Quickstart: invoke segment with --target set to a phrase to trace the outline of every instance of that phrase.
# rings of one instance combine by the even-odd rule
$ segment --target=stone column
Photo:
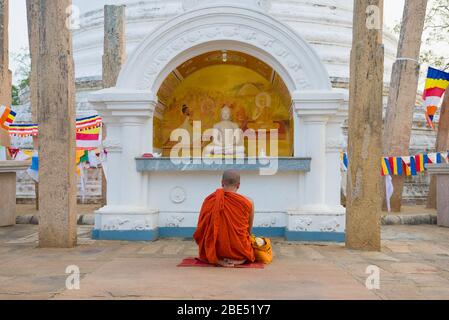
[[[426,16],[427,0],[406,0],[405,5],[400,38],[397,55],[397,59],[393,66],[387,112],[385,118],[385,125],[383,137],[383,152],[385,156],[405,156],[410,154],[410,142],[413,120],[413,115],[416,99],[416,94],[418,85],[420,66],[418,61],[420,52],[423,29]],[[394,192],[391,199],[391,208],[393,212],[400,212],[402,199],[404,180],[404,176],[393,176]]]
[[[125,15],[126,6],[105,5],[104,8],[104,45],[103,64],[102,66],[103,70],[102,74],[103,88],[110,88],[115,86],[120,72],[126,58],[125,24],[126,26]],[[102,197],[103,205],[107,205],[107,182],[103,173],[102,175]],[[104,136],[106,136],[106,125],[103,129]]]
[[[135,158],[148,151],[147,146],[151,134],[146,126],[152,118],[156,102],[152,99],[151,94],[145,91],[126,92],[112,88],[91,94],[89,101],[99,112],[108,127],[108,135],[103,145],[109,150],[108,163],[108,205],[96,212],[95,220],[95,229],[93,235],[95,239],[112,240],[153,240],[157,238],[158,220],[158,213],[148,207],[147,198],[147,176],[137,171]]]
[[[326,166],[326,126],[328,117],[318,116],[303,115],[303,123],[305,131],[305,135],[303,137],[304,141],[308,141],[306,149],[306,154],[312,158],[311,168],[311,172],[306,175],[305,179],[306,187],[304,191],[305,208],[316,209],[323,208],[325,204],[326,174],[327,169]]]
[[[110,88],[115,86],[120,72],[126,58],[125,23],[126,25],[125,14],[126,7],[122,6],[106,5],[104,8],[104,43],[103,66],[103,88]]]
[[[330,119],[327,126],[326,139],[326,167],[330,168],[334,166],[335,170],[326,170],[326,185],[325,196],[327,204],[333,207],[342,209],[341,202],[341,171],[340,169],[341,165],[340,154],[344,147],[342,129],[342,125],[344,118],[341,114]]]
[[[37,61],[38,57],[39,35],[39,0],[27,0],[26,3],[27,14],[28,30],[28,36],[30,52],[31,63],[30,84],[29,82],[30,92],[30,100],[32,120],[33,123],[37,123],[38,98],[37,81]],[[39,210],[39,186],[38,182],[35,182],[36,209]],[[38,138],[33,136],[33,147],[36,151],[38,148]]]
[[[26,2],[27,12],[28,34],[31,62],[30,87],[30,99],[31,111],[32,119],[33,123],[37,123],[37,106],[38,102],[37,81],[37,64],[39,40],[39,0],[27,0]]]
[[[325,92],[299,92],[294,99],[294,108],[296,113],[295,128],[295,156],[300,157],[312,157],[311,172],[305,175],[305,187],[303,199],[303,203],[304,208],[309,208],[313,211],[321,211],[322,213],[336,210],[341,213],[341,208],[339,199],[340,191],[340,187],[339,182],[341,178],[339,167],[339,156],[342,144],[342,134],[341,125],[343,121],[345,112],[341,111],[343,105],[344,97],[342,93],[333,91]]]
[[[385,186],[381,182],[381,161],[382,113],[383,105],[382,100],[384,61],[384,48],[382,44],[383,6],[383,0],[354,0],[354,7],[353,45],[351,55],[349,118],[349,140],[348,153],[349,161],[347,199],[346,246],[351,249],[370,250],[380,250],[381,244],[380,232],[381,188]]]
[[[141,194],[142,174],[137,171],[135,158],[142,156],[142,137],[145,133],[143,131],[145,120],[145,118],[128,116],[121,119],[121,131],[123,143],[122,144],[122,154],[121,167],[126,168],[127,174],[122,176],[121,187],[121,202],[123,205],[128,204],[143,206]]]
[[[69,248],[75,246],[77,241],[76,214],[75,132],[75,86],[71,31],[66,24],[67,17],[66,10],[71,4],[71,0],[60,0],[56,1],[39,0],[39,52],[37,65],[39,106],[38,117],[40,134],[39,153],[39,174],[40,178],[39,199],[40,204],[39,229],[39,241],[41,247],[52,247]]]
[[[329,91],[306,91],[294,93],[293,97],[295,148],[295,157],[311,157],[311,171],[303,174],[299,174],[299,186],[298,203],[299,207],[295,210],[290,210],[288,216],[287,239],[296,240],[344,241],[344,209],[340,204],[338,200],[340,192],[340,172],[337,148],[329,150],[329,135],[334,133],[337,137],[341,135],[341,131],[337,134],[338,130],[332,127],[339,127],[338,122],[344,118],[335,117],[343,102],[343,96],[340,92]],[[329,123],[332,120],[331,128]]]
[[[11,89],[12,85],[12,75],[9,69],[9,39],[8,35],[9,23],[9,0],[0,0],[0,104],[10,106],[12,97]],[[10,146],[10,139],[9,134],[7,131],[0,129],[0,145],[5,146]]]
[[[120,175],[115,175],[111,173],[115,172],[119,172],[122,170],[121,159],[122,152],[121,131],[121,125],[118,119],[102,115],[104,123],[107,123],[108,129],[108,135],[106,139],[103,143],[104,148],[108,151],[107,167],[107,183],[110,187],[106,189],[107,192],[108,206],[115,206],[120,204],[120,191],[121,193],[120,184]],[[102,178],[106,178],[104,174]]]

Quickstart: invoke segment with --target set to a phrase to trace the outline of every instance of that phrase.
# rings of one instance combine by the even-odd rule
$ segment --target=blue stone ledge
[[[301,232],[285,230],[285,237],[287,241],[294,241],[315,242],[345,242],[345,233],[333,232]]]
[[[255,171],[263,169],[268,169],[273,163],[266,164],[255,158],[223,159],[178,158],[173,160],[169,158],[136,158],[136,166],[138,172],[166,172],[181,171],[185,172],[192,171],[222,171],[232,169],[244,171]],[[312,158],[278,157],[280,158],[266,158],[266,161],[277,161],[277,171],[283,172],[296,171],[310,172]],[[215,160],[220,160],[224,163],[209,163]],[[176,159],[179,163],[174,163]]]
[[[92,237],[95,240],[135,241],[154,241],[160,238],[183,238],[192,239],[196,228],[190,227],[182,228],[171,228],[163,227],[155,230],[138,231],[134,230],[126,231],[111,231],[93,230]],[[283,227],[263,228],[256,228],[253,229],[253,233],[257,236],[261,236],[275,238],[284,238],[288,241],[317,242],[345,242],[345,233],[331,232],[302,232],[290,231]]]
[[[180,227],[176,228],[172,227],[163,227],[159,228],[159,234],[160,238],[184,238],[193,239],[193,234],[195,233],[196,229],[197,228],[191,227]]]
[[[95,240],[102,240],[125,241],[156,241],[159,237],[159,229],[151,230],[147,230],[139,231],[135,230],[113,231],[106,231],[94,229],[92,233],[92,238]]]

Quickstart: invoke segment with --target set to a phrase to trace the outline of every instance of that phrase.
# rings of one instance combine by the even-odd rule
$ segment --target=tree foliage
[[[20,92],[30,85],[31,64],[30,55],[27,49],[23,49],[18,53],[13,54],[13,59],[16,65],[14,76],[17,80],[16,84],[12,85],[12,105],[18,105],[21,103],[20,98]]]
[[[425,45],[421,55],[422,61],[443,70],[449,70],[449,50],[448,46],[449,42],[449,0],[433,0],[429,2],[430,6],[426,19],[424,34],[424,43]]]

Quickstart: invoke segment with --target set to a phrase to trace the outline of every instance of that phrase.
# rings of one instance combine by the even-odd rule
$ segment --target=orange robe
[[[201,210],[198,227],[194,235],[194,238],[199,247],[200,259],[208,262],[212,264],[217,264],[218,260],[226,258],[236,260],[246,260],[249,262],[255,262],[255,257],[249,232],[249,219],[253,209],[253,203],[245,197],[236,193],[230,192],[226,192],[222,189],[218,189],[215,193],[206,198]]]

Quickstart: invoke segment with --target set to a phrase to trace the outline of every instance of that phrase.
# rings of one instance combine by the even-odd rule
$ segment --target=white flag
[[[386,175],[386,200],[387,204],[388,212],[391,212],[391,198],[394,192],[394,187],[392,182],[392,178],[389,174],[387,177]]]

